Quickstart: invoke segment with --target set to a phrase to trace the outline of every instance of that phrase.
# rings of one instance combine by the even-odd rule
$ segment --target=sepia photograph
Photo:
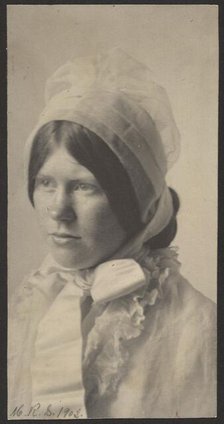
[[[7,5],[8,186],[8,334],[7,357],[8,385],[8,420],[56,420],[120,418],[217,418],[217,221],[218,137],[218,5],[136,5],[83,5]]]

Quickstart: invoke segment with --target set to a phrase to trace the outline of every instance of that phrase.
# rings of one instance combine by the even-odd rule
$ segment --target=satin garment
[[[100,350],[103,346],[98,346],[91,360],[84,370],[84,384],[86,395],[85,405],[87,418],[117,418],[122,417],[131,418],[192,417],[216,416],[216,331],[215,304],[196,290],[170,265],[171,272],[164,285],[161,299],[145,311],[143,330],[139,332],[139,336],[130,337],[127,345],[129,356],[122,369],[122,378],[116,389],[112,389],[98,396],[96,387],[91,391],[88,386],[88,376],[98,372],[97,357],[100,357]],[[32,384],[28,365],[36,336],[36,330],[41,319],[49,310],[49,306],[44,299],[44,295],[38,291],[32,297],[33,301],[32,314],[29,318],[25,315],[22,325],[23,331],[19,332],[16,349],[13,355],[17,357],[17,369],[19,364],[20,372],[11,373],[12,379],[11,386],[16,386],[17,400],[15,395],[8,399],[11,410],[17,401],[29,404],[30,390]],[[96,326],[96,318],[99,314],[99,307],[93,304],[83,315],[82,323],[83,347],[85,352],[89,336]],[[115,334],[119,326],[111,320],[111,316],[104,309],[104,330],[109,336],[109,331]],[[109,367],[105,354],[102,361],[102,380],[106,381]],[[110,307],[117,301],[111,300]],[[15,347],[15,339],[12,335],[13,342]],[[26,348],[24,355],[24,344]]]

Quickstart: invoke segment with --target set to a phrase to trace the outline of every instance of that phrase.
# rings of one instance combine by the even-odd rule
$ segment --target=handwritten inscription
[[[24,404],[16,406],[10,415],[10,417],[27,417],[31,418],[46,417],[62,418],[66,418],[77,419],[82,418],[81,409],[74,411],[72,409],[65,407],[61,406],[60,408],[56,408],[51,404],[47,405],[44,409],[38,401],[35,405],[31,406],[29,410],[25,411]]]

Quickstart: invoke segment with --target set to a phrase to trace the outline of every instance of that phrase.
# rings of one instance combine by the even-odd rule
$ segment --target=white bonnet
[[[158,212],[161,216],[158,221],[156,232],[161,231],[168,223],[173,213],[172,200],[165,181],[165,174],[177,159],[180,150],[179,133],[175,123],[169,100],[164,89],[153,80],[152,74],[148,67],[136,60],[119,48],[115,48],[106,53],[88,57],[75,58],[58,69],[47,81],[45,96],[46,106],[41,115],[38,123],[29,138],[26,145],[26,167],[28,166],[31,149],[35,134],[41,126],[53,120],[66,120],[75,122],[82,125],[97,134],[115,153],[128,173],[136,194],[139,204],[143,222],[148,223],[147,219],[150,209],[155,201],[161,200],[158,204]]]

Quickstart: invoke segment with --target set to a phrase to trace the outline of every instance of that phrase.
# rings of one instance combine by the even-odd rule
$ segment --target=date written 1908
[[[15,407],[11,414],[10,413],[10,417],[18,417],[23,418],[21,417],[38,418],[44,418],[46,419],[51,417],[52,418],[66,418],[77,419],[82,418],[81,409],[74,411],[72,409],[65,407],[62,406],[59,408],[54,409],[53,405],[51,404],[47,405],[44,409],[38,401],[35,405],[31,406],[29,410],[25,412],[24,405],[24,404]]]

